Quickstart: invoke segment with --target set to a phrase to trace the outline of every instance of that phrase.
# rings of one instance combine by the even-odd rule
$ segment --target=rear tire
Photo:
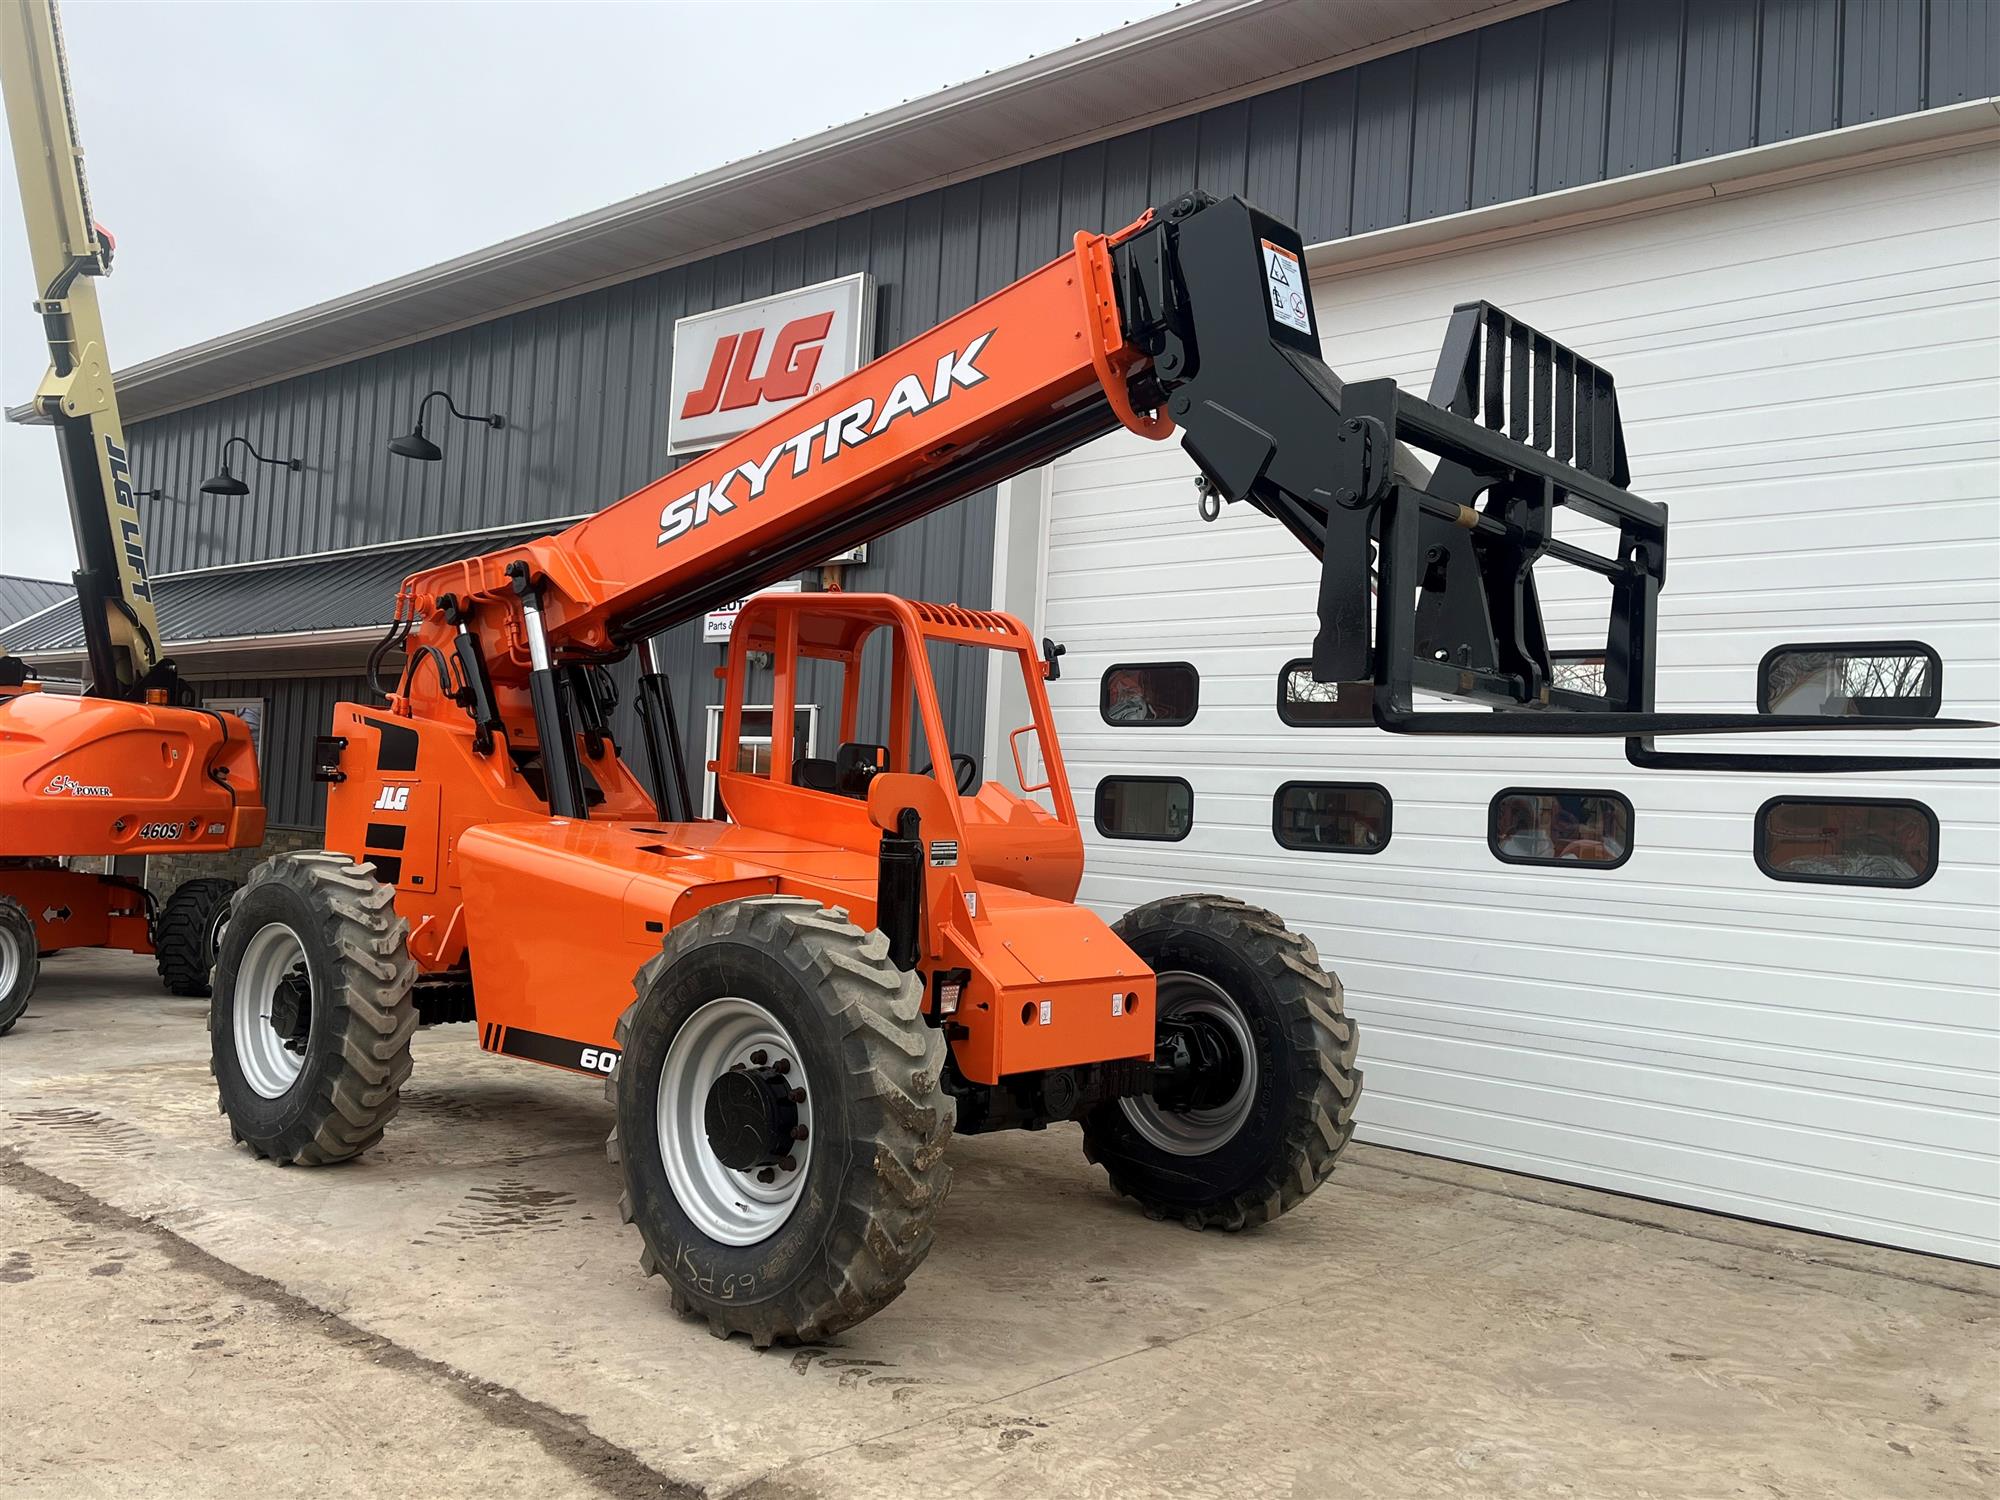
[[[27,911],[16,898],[0,895],[0,1036],[7,1034],[25,1011],[36,985],[40,957],[35,927]]]
[[[219,878],[197,878],[181,883],[163,905],[155,924],[153,936],[156,964],[162,983],[171,995],[186,997],[207,997],[221,936],[236,887],[235,881]]]
[[[1160,977],[1160,1014],[1200,1019],[1234,1068],[1204,1101],[1205,1107],[1173,1111],[1146,1097],[1101,1104],[1085,1120],[1085,1155],[1107,1169],[1113,1189],[1136,1200],[1151,1217],[1179,1219],[1192,1228],[1240,1229],[1274,1219],[1304,1200],[1329,1177],[1350,1136],[1362,1082],[1356,1059],[1356,1025],[1344,1015],[1340,982],[1322,968],[1315,946],[1268,911],[1219,895],[1185,895],[1154,901],[1127,914],[1113,929]]]
[[[331,852],[281,854],[258,865],[236,897],[217,958],[209,1019],[213,1075],[235,1139],[280,1164],[324,1164],[353,1158],[375,1143],[398,1108],[400,1088],[411,1072],[410,1040],[418,1021],[411,990],[416,970],[407,952],[408,925],[394,912],[392,888],[375,880],[371,868]]]
[[[931,1247],[934,1218],[951,1181],[944,1154],[956,1107],[940,1087],[946,1042],[921,1016],[921,982],[890,964],[885,936],[856,928],[843,911],[800,898],[768,897],[714,906],[676,927],[636,978],[637,999],[616,1024],[621,1057],[606,1090],[617,1112],[608,1152],[624,1177],[621,1213],[642,1235],[642,1268],[667,1279],[676,1311],[705,1319],[716,1336],[745,1332],[755,1345],[824,1339],[871,1316],[897,1296]],[[807,1098],[758,1107],[756,1139],[769,1143],[810,1122],[791,1165],[724,1163],[705,1131],[716,1078],[750,1079],[781,1096],[796,1086]]]

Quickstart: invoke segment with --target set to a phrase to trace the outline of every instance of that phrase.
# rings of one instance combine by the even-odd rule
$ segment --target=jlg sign
[[[675,454],[703,451],[744,432],[853,371],[869,358],[872,327],[872,283],[864,272],[841,279],[678,320],[675,326],[669,414],[669,448]]]

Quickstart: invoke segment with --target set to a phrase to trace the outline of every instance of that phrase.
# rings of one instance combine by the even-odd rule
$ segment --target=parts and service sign
[[[670,451],[676,455],[707,450],[750,429],[858,369],[872,354],[873,282],[865,272],[843,278],[680,319],[675,323],[668,427]]]

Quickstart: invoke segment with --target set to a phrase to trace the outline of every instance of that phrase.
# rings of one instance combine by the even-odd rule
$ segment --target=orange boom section
[[[1109,429],[1125,401],[1122,370],[1132,357],[1121,342],[1108,248],[1146,223],[1142,220],[1115,235],[1080,235],[1075,249],[753,430],[554,536],[414,576],[405,583],[405,599],[422,621],[412,639],[447,646],[450,633],[430,617],[440,598],[511,601],[507,565],[520,559],[547,582],[542,604],[548,639],[566,649],[597,650],[733,599],[936,507]],[[508,639],[517,668],[527,666],[526,644],[512,612]],[[950,483],[927,497],[926,480],[949,474]]]

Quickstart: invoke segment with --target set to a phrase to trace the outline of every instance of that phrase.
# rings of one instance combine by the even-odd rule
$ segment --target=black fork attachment
[[[1654,747],[1656,735],[1988,728],[1979,722],[1915,717],[1659,712],[1654,709],[1658,604],[1667,565],[1667,508],[1632,492],[1614,381],[1609,372],[1483,301],[1455,309],[1428,400],[1410,396],[1386,379],[1344,385],[1320,358],[1301,241],[1294,230],[1241,201],[1193,193],[1158,211],[1147,228],[1117,247],[1115,262],[1125,335],[1153,358],[1133,397],[1172,415],[1211,495],[1248,503],[1282,523],[1322,564],[1312,676],[1369,694],[1378,726],[1405,734],[1622,737],[1634,765],[1691,769],[1836,772],[1988,767],[1992,758],[1670,752]],[[1608,582],[1610,603],[1600,692],[1557,684],[1533,570],[1544,559],[1586,571]],[[1554,534],[1563,508],[1601,524],[1614,544],[1599,552]],[[1416,712],[1417,689],[1480,706]]]

